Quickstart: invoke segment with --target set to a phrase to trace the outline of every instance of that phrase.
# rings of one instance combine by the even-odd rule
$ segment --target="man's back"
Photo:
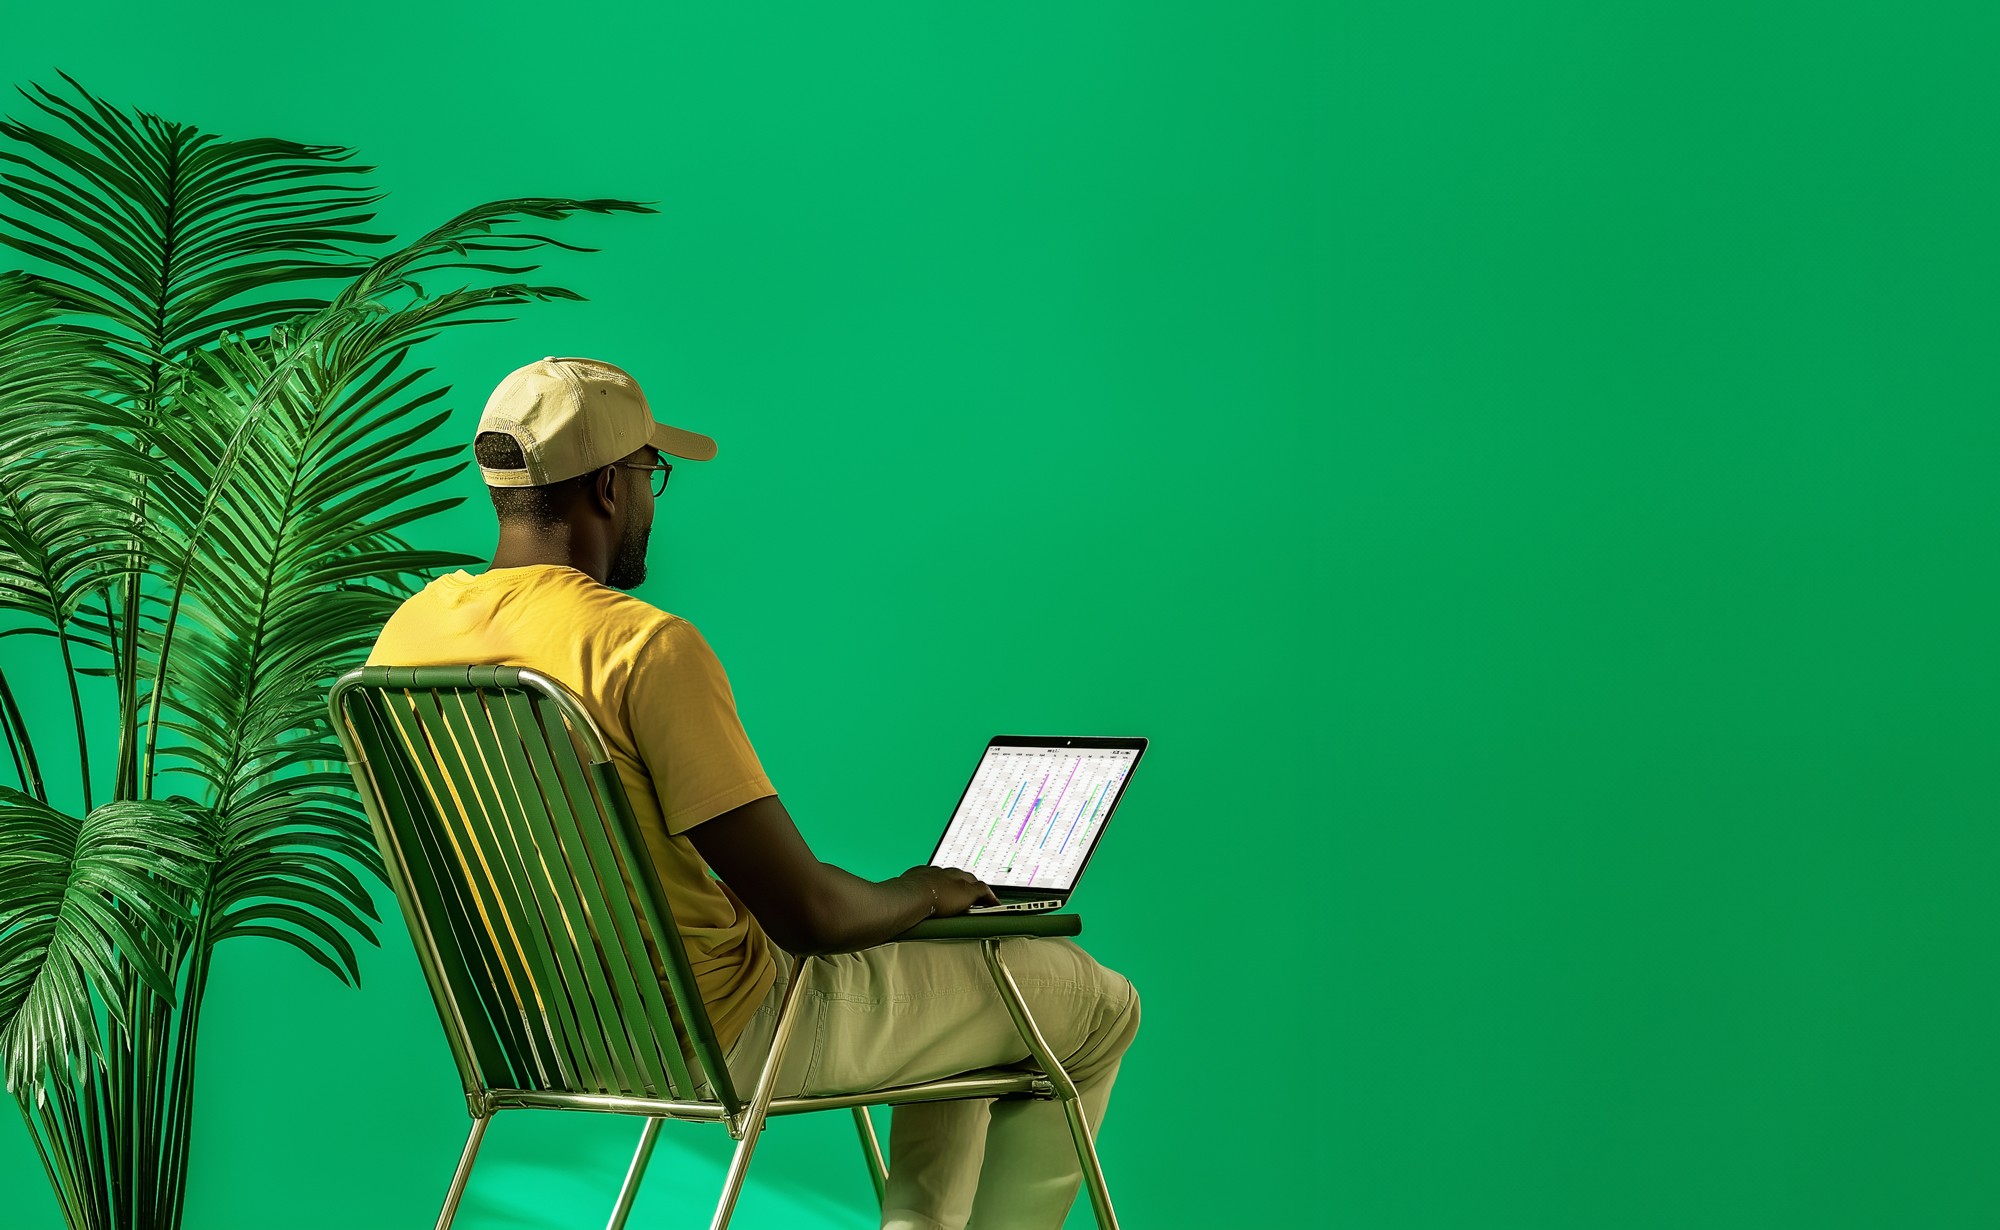
[[[442,576],[405,602],[386,624],[368,660],[370,665],[492,664],[531,667],[576,693],[605,736],[647,846],[666,890],[703,998],[725,1048],[741,1033],[776,978],[769,938],[730,888],[709,876],[707,864],[684,835],[689,828],[775,791],[743,730],[725,672],[700,632],[686,621],[563,565],[532,565]]]

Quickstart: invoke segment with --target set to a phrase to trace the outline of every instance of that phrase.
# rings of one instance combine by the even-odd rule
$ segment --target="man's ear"
[[[614,514],[616,506],[615,491],[617,467],[608,465],[591,475],[589,485],[589,497],[595,506],[608,517]]]

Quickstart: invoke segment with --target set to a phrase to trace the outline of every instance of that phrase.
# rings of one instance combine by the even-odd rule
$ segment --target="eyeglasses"
[[[652,482],[653,493],[657,497],[663,496],[672,467],[669,463],[656,466],[650,466],[625,463],[614,463],[617,467],[652,472],[658,476]]]

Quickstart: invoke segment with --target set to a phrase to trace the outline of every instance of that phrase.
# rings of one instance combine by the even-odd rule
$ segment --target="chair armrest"
[[[1082,927],[1080,915],[1074,913],[965,915],[928,919],[891,938],[889,943],[918,940],[975,939],[1018,937],[1073,936],[1080,934]]]

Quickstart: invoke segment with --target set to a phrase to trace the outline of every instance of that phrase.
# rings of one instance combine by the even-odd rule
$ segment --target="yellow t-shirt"
[[[385,624],[368,659],[368,665],[422,666],[460,664],[526,666],[548,675],[578,695],[604,735],[665,891],[720,1043],[726,1049],[740,1034],[776,979],[770,940],[743,903],[717,879],[685,835],[688,829],[740,805],[776,793],[742,727],[727,676],[709,645],[692,624],[566,565],[534,565],[442,576],[408,599]]]

